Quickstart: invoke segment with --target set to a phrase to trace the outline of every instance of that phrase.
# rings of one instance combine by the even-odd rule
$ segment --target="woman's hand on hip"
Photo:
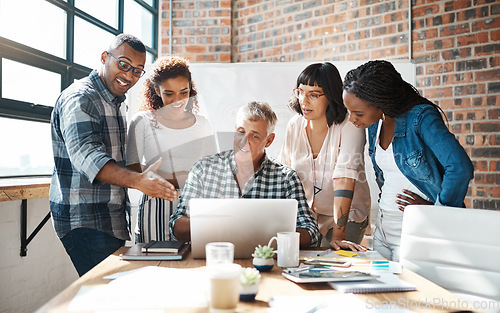
[[[397,196],[398,200],[395,202],[399,205],[398,209],[404,212],[406,206],[408,205],[415,204],[432,205],[433,203],[424,199],[415,193],[410,191],[406,189],[402,189],[403,194],[398,194]]]

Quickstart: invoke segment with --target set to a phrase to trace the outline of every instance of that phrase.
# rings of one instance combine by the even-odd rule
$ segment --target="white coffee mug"
[[[296,232],[278,232],[276,237],[272,237],[267,245],[270,247],[274,239],[277,241],[277,265],[280,267],[298,267],[299,263],[300,233]]]

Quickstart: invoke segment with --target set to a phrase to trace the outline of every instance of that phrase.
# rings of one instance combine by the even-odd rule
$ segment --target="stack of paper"
[[[314,281],[311,279],[299,278],[312,276],[317,281],[327,281],[334,288],[340,292],[345,293],[364,293],[395,292],[412,291],[416,290],[415,286],[400,279],[396,274],[400,274],[402,269],[399,263],[386,260],[377,251],[370,251],[362,252],[322,250],[312,251],[300,250],[300,257],[305,260],[304,264],[319,264],[323,265],[332,264],[323,268],[312,268],[305,272],[301,270],[308,269],[303,265],[298,268],[289,270],[289,273],[283,273],[284,276],[293,281],[300,283]],[[337,266],[331,261],[345,262],[348,265]],[[342,277],[342,273],[352,273],[353,275]],[[357,273],[364,273],[369,276],[354,275]]]
[[[380,272],[389,272],[395,274],[400,274],[402,270],[400,263],[389,261],[384,258],[377,251],[370,251],[353,253],[352,251],[347,251],[341,250],[337,251],[327,250],[300,250],[300,258],[303,260],[310,259],[330,261],[330,260],[350,262],[350,266],[345,268],[341,267],[336,268],[336,270],[343,271],[358,271],[376,275]]]
[[[186,269],[178,269],[149,266],[128,272],[113,275],[114,280],[108,284],[98,285],[86,285],[81,288],[68,307],[69,312],[109,310],[114,310],[118,312],[128,312],[134,310],[154,312],[150,310],[158,309],[186,307],[208,307],[206,294],[208,279],[200,279],[200,275],[205,275],[204,272]]]

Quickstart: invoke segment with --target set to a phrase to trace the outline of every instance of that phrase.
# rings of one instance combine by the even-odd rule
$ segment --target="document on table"
[[[150,266],[115,275],[115,279],[108,284],[96,285],[83,285],[68,307],[69,312],[92,311],[101,311],[130,312],[137,311],[152,313],[157,309],[187,307],[208,307],[207,299],[208,279],[204,279],[205,272],[186,269],[178,269]]]
[[[336,295],[320,296],[274,296],[269,302],[270,309],[267,311],[270,313],[300,313],[309,312],[320,313],[343,312],[347,312],[372,313],[376,312],[383,313],[409,313],[413,311],[393,305],[375,306],[370,301],[357,298],[354,294],[334,294]]]

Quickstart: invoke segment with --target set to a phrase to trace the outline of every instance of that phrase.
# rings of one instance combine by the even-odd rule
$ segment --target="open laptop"
[[[190,216],[191,246],[193,258],[205,258],[205,245],[210,242],[231,242],[235,245],[234,258],[250,258],[257,245],[268,245],[269,240],[279,232],[296,230],[296,223],[298,202],[294,199],[239,199],[193,199],[189,200]]]

